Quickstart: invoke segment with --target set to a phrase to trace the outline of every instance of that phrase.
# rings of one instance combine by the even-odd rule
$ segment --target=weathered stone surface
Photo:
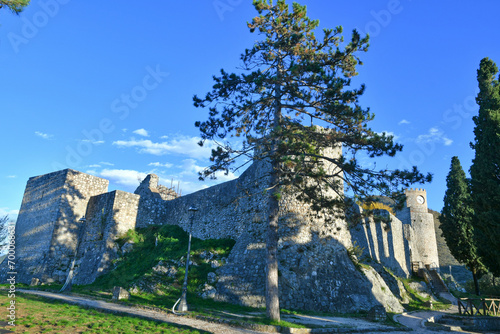
[[[419,295],[424,298],[428,298],[432,296],[433,296],[430,287],[424,282],[411,282],[407,285]]]
[[[213,299],[215,298],[217,294],[217,290],[212,286],[208,284],[204,284],[204,285],[200,294],[200,296],[204,299]]]
[[[78,251],[77,260],[78,265],[75,270],[75,276],[73,280],[74,284],[90,284],[99,276],[107,272],[113,268],[112,262],[117,260],[119,256],[116,241],[119,237],[123,236],[131,229],[135,229],[135,225],[139,200],[140,196],[117,190],[115,191],[92,197],[89,202],[86,214],[87,220],[86,224],[83,230],[83,234]]]
[[[377,220],[372,216],[364,219],[350,229],[353,240],[362,250],[361,259],[368,257],[378,262],[391,269],[397,275],[401,277],[409,277],[411,271],[409,255],[409,241],[405,239],[403,231],[403,223],[393,215],[384,210],[376,210],[376,215],[383,217]],[[361,213],[363,209],[356,205],[355,210]]]
[[[376,322],[385,321],[387,317],[387,316],[385,308],[382,306],[375,306],[369,310],[368,315],[368,319],[372,321],[378,321]]]
[[[365,275],[372,284],[371,290],[373,295],[380,304],[383,305],[387,312],[400,313],[404,311],[404,309],[397,298],[391,293],[389,288],[385,282],[376,271],[372,268],[368,269],[362,267],[362,270]]]
[[[134,243],[130,241],[128,242],[127,242],[122,246],[121,250],[123,254],[127,253],[133,250],[134,246]]]
[[[426,191],[423,189],[408,189],[405,191],[406,197],[406,207],[397,213],[397,218],[406,223],[406,228],[411,227],[407,232],[406,239],[410,240],[411,250],[410,254],[411,256],[410,263],[417,264],[421,267],[426,267],[432,269],[439,269],[439,263],[436,238],[433,215],[428,212]]]
[[[113,289],[113,293],[112,300],[128,300],[130,297],[130,293],[125,289],[121,287],[116,287],[116,285]]]
[[[175,277],[178,271],[178,270],[176,267],[172,266],[166,266],[161,260],[156,266],[152,268],[153,272],[159,275],[163,275],[169,277]]]
[[[70,169],[60,171],[30,178],[27,184],[16,225],[16,260],[17,282],[30,284],[33,277],[40,279],[42,283],[64,282],[69,270],[69,262],[68,257],[74,257],[79,233],[82,227],[79,221],[85,214],[90,197],[107,192],[108,184],[107,180]],[[0,270],[0,279],[4,281],[7,270]]]
[[[209,272],[207,275],[207,282],[208,284],[212,284],[216,283],[217,279],[217,277],[216,273],[212,272]]]

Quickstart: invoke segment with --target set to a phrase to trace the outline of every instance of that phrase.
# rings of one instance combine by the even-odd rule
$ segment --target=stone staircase
[[[432,270],[428,270],[431,285],[436,293],[439,294],[449,292],[449,291],[446,285],[439,274],[436,269],[430,269]]]

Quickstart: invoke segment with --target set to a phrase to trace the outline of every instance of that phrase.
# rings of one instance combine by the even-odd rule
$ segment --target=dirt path
[[[145,310],[124,305],[112,303],[80,297],[60,294],[50,292],[19,289],[18,291],[23,293],[36,295],[59,300],[69,303],[94,308],[108,312],[125,314],[144,318],[152,320],[156,320],[179,325],[188,326],[194,329],[203,330],[211,333],[236,334],[244,333],[251,334],[263,333],[261,332],[231,327],[227,325],[213,323],[195,319],[155,311]]]
[[[223,324],[218,324],[201,320],[169,314],[168,313],[142,309],[124,305],[81,297],[43,291],[18,289],[18,291],[28,294],[36,295],[59,300],[64,302],[89,307],[113,313],[118,313],[171,323],[190,327],[194,329],[203,330],[211,333],[224,334],[237,334],[244,333],[251,334],[266,333],[264,332],[233,327]],[[330,325],[334,324],[342,327],[351,328],[352,333],[365,333],[370,332],[375,333],[381,331],[389,331],[393,334],[402,334],[412,332],[421,334],[426,333],[438,333],[435,331],[425,328],[424,324],[426,320],[432,317],[438,317],[444,314],[457,312],[456,306],[453,308],[443,311],[419,311],[401,314],[395,316],[395,320],[408,328],[397,331],[392,330],[386,326],[365,321],[360,319],[346,318],[320,317],[302,316],[298,322],[305,324],[324,325]],[[455,332],[477,334],[473,332],[456,331],[450,331]],[[284,320],[291,321],[293,319],[285,319]]]

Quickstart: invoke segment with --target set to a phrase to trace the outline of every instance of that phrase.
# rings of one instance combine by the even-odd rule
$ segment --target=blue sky
[[[207,118],[206,110],[193,108],[192,95],[204,95],[211,88],[213,76],[222,68],[234,72],[239,64],[239,55],[259,37],[249,33],[245,23],[256,15],[250,1],[233,0],[179,1],[122,1],[118,4],[106,1],[35,0],[19,17],[0,9],[0,139],[3,157],[0,167],[0,215],[10,214],[13,218],[19,209],[28,178],[68,167],[110,179],[110,189],[133,191],[142,177],[151,172],[160,175],[162,184],[179,186],[183,194],[211,185],[197,180],[197,172],[208,164],[209,149],[196,146],[198,134],[193,122]],[[473,138],[472,116],[478,112],[474,100],[477,93],[476,71],[482,57],[489,57],[500,64],[498,15],[500,4],[495,1],[434,1],[397,0],[383,1],[303,1],[311,18],[319,19],[322,29],[342,25],[347,39],[354,28],[371,36],[370,50],[360,56],[364,62],[355,83],[366,83],[367,89],[360,102],[377,115],[371,125],[375,131],[392,133],[405,148],[396,158],[377,161],[378,167],[407,168],[416,164],[422,171],[434,173],[434,182],[423,187],[427,190],[429,207],[440,211],[445,190],[445,180],[452,156],[458,155],[467,172],[474,155],[468,144]],[[234,175],[220,178],[225,181]]]

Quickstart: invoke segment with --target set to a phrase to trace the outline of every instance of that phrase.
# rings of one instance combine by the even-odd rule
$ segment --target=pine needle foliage
[[[12,13],[18,14],[23,11],[25,7],[29,5],[30,1],[31,0],[0,0],[0,8],[6,7],[6,8],[10,9]]]
[[[353,31],[351,40],[345,44],[340,25],[334,29],[324,29],[321,39],[315,33],[320,21],[308,19],[305,6],[294,3],[291,13],[285,1],[279,1],[274,5],[266,1],[254,1],[254,5],[260,15],[247,24],[251,31],[263,37],[241,55],[243,73],[230,73],[222,69],[220,76],[214,76],[214,88],[202,98],[194,96],[194,106],[209,108],[209,119],[195,124],[201,130],[202,144],[207,140],[215,140],[220,144],[212,153],[212,165],[201,173],[201,178],[215,177],[217,171],[231,172],[242,166],[234,164],[237,158],[245,156],[253,160],[270,159],[279,163],[274,166],[280,176],[279,185],[289,185],[299,189],[303,199],[313,203],[315,210],[344,204],[344,189],[362,197],[376,192],[393,197],[397,189],[411,184],[430,180],[429,175],[424,176],[416,170],[375,170],[360,166],[357,153],[364,150],[371,158],[386,155],[393,156],[402,149],[402,145],[394,143],[393,137],[374,132],[367,125],[375,116],[368,108],[361,108],[358,98],[365,92],[365,85],[351,89],[351,78],[358,74],[356,67],[362,64],[359,54],[368,50],[368,36],[361,37],[357,31]],[[346,157],[330,158],[325,153],[327,148],[335,149],[342,144]],[[235,148],[227,139],[237,136],[244,144]],[[331,198],[327,197],[325,189],[334,189],[337,196]],[[327,162],[337,167],[329,170],[325,169]],[[311,127],[311,122],[318,124]]]

